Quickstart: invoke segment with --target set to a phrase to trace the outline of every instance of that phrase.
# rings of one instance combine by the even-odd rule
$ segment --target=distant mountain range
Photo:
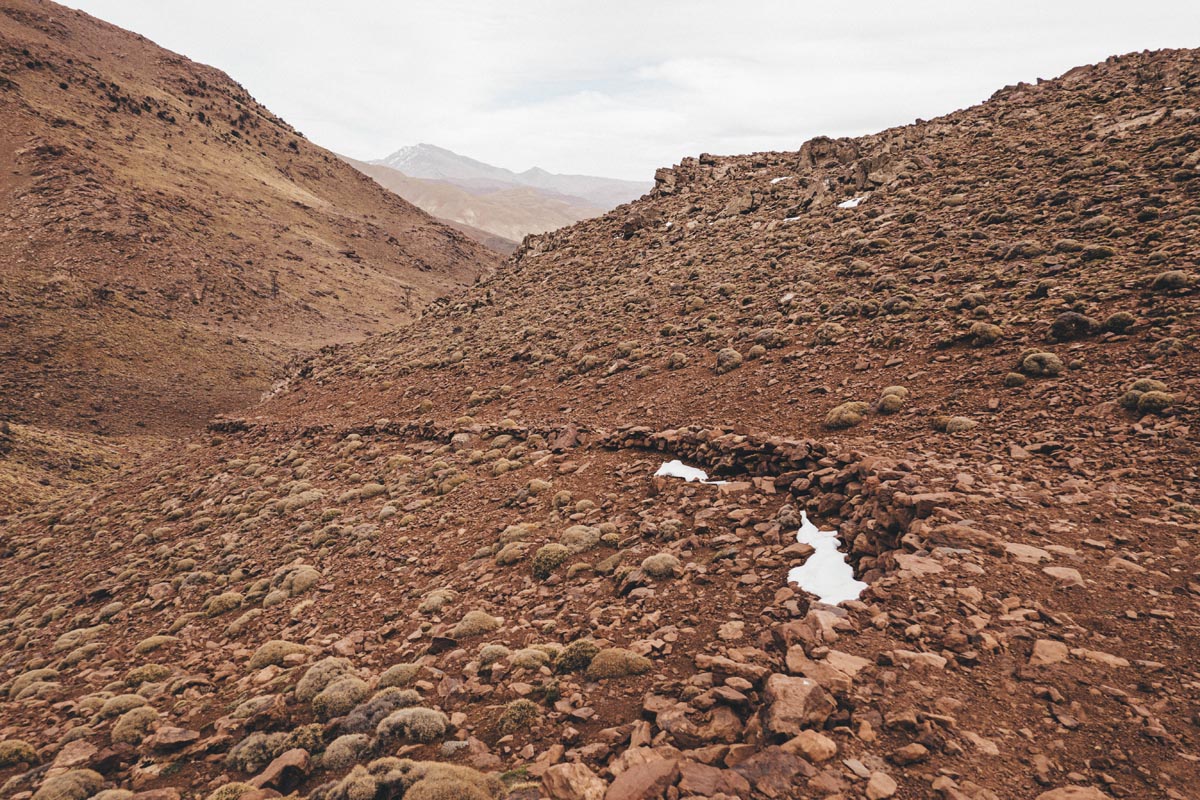
[[[385,158],[369,162],[344,159],[380,184],[433,215],[452,224],[492,248],[509,253],[525,235],[546,232],[601,214],[620,204],[634,200],[649,191],[653,183],[580,175],[557,175],[536,167],[518,173],[473,159],[430,144],[419,144],[402,148]]]

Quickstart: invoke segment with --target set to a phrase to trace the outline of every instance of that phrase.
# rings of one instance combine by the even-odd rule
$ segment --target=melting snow
[[[845,555],[838,550],[840,542],[835,531],[821,531],[809,521],[806,514],[801,511],[802,525],[797,534],[797,542],[813,546],[814,551],[801,566],[792,568],[788,574],[788,583],[796,582],[806,591],[817,596],[820,602],[833,605],[858,598],[867,585],[855,578],[851,565],[846,562]]]
[[[688,482],[696,481],[707,484],[716,485],[726,484],[726,481],[710,481],[706,472],[700,469],[688,466],[676,459],[668,462],[664,462],[655,474],[656,477],[660,476],[681,478]]]
[[[862,195],[864,196],[855,197],[842,202],[837,205],[838,208],[849,209],[855,208],[863,202],[870,195]]]
[[[770,184],[774,185],[787,180],[791,179],[792,176],[785,176],[781,177],[777,177],[770,180]]]

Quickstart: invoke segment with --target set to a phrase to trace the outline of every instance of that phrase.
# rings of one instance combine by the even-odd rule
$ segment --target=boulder
[[[764,691],[765,709],[763,723],[768,732],[775,735],[796,736],[806,727],[820,727],[836,708],[836,704],[827,692],[814,680],[775,673],[767,679]]]

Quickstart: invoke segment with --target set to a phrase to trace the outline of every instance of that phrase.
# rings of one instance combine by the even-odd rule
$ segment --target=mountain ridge
[[[650,189],[651,183],[582,175],[551,173],[536,166],[520,172],[492,165],[429,143],[405,146],[384,158],[367,162],[393,168],[410,177],[441,180],[477,190],[485,190],[511,184],[538,188],[581,199],[591,206],[607,209],[635,199]]]

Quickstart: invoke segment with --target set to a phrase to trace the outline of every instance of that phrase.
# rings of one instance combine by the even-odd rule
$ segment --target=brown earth
[[[8,419],[88,432],[177,432],[194,428],[214,413],[254,402],[293,355],[393,328],[435,297],[468,284],[494,267],[496,256],[372,183],[273,115],[224,74],[175,55],[134,34],[49,2],[8,0],[0,4],[0,149],[9,168],[0,180],[0,372],[4,373],[0,402]]]
[[[860,139],[812,140],[797,151],[692,159],[659,174],[655,193],[612,214],[525,242],[514,258],[466,293],[429,306],[416,324],[304,360],[264,403],[210,423],[207,433],[102,485],[92,496],[61,499],[9,519],[0,539],[0,754],[10,753],[0,794],[44,800],[118,788],[150,798],[299,795],[335,799],[463,797],[636,798],[1193,798],[1200,773],[1199,572],[1197,459],[1200,51],[1124,55],[1040,84],[1008,87],[978,107]],[[840,535],[867,589],[859,600],[829,608],[785,578],[810,552],[794,542],[800,510]],[[679,458],[731,481],[718,487],[652,476],[663,459]]]

